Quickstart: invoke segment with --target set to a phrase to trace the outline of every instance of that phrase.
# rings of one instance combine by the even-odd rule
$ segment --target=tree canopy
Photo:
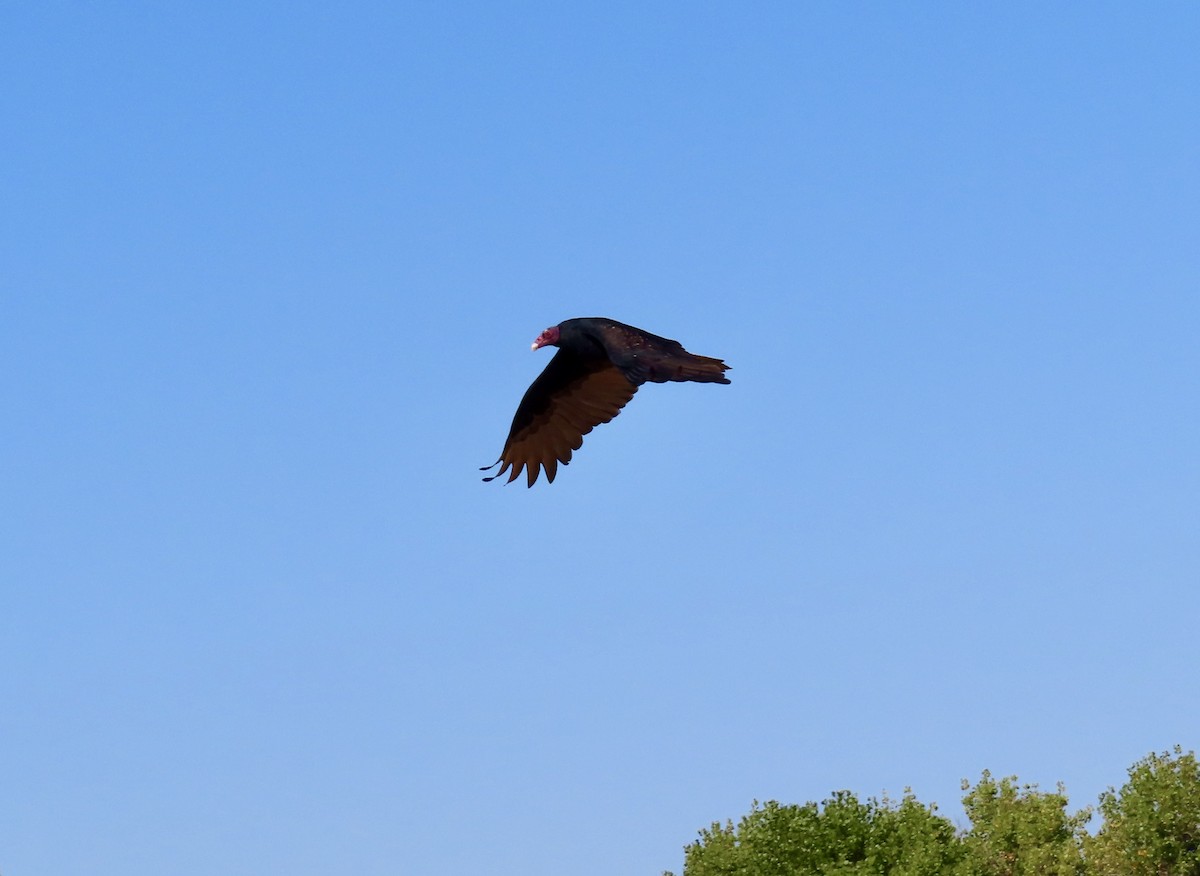
[[[871,798],[861,802],[851,791],[839,791],[819,804],[757,803],[737,822],[713,823],[685,848],[683,876],[1200,876],[1200,770],[1194,753],[1176,746],[1173,751],[1150,755],[1130,768],[1128,782],[1101,795],[1098,806],[1071,812],[1064,787],[1048,793],[1031,784],[1020,785],[1015,776],[996,779],[986,770],[974,785],[964,780],[962,802],[970,826],[961,829],[907,791],[900,801]],[[1093,835],[1085,830],[1097,807],[1103,822]]]

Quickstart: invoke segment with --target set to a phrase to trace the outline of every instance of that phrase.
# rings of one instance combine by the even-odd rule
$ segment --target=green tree
[[[740,823],[713,824],[685,849],[684,876],[1200,876],[1200,768],[1195,755],[1176,746],[1172,753],[1152,754],[1129,769],[1129,781],[1118,791],[1111,788],[1099,799],[1104,825],[1093,838],[1084,831],[1092,813],[1090,807],[1072,814],[1062,785],[1053,793],[1039,791],[1036,785],[1018,785],[1015,776],[996,780],[986,770],[974,788],[965,782],[963,804],[971,825],[960,832],[932,806],[923,806],[908,791],[898,804],[888,799],[860,801],[849,791],[839,791],[821,804],[789,805],[756,802]]]
[[[736,825],[715,823],[685,850],[684,876],[908,876],[930,876],[951,871],[961,852],[953,824],[907,794],[899,804],[871,799],[862,803],[849,791],[839,791],[820,805],[811,802],[804,805],[758,804]]]
[[[1130,768],[1128,781],[1118,792],[1111,788],[1101,796],[1100,809],[1104,819],[1103,827],[1088,844],[1089,859],[1097,876],[1200,876],[1200,769],[1194,752],[1185,752],[1177,745],[1172,752],[1150,755]]]
[[[872,841],[870,859],[877,868],[869,872],[899,876],[931,876],[935,874],[952,873],[963,856],[963,848],[953,824],[947,819],[936,814],[936,805],[925,807],[908,790],[898,806],[892,806],[885,796],[883,807],[877,808]]]
[[[1084,828],[1092,813],[1087,809],[1071,816],[1067,811],[1068,800],[1062,787],[1056,793],[1040,792],[1036,785],[1017,786],[1016,777],[1007,777],[996,781],[985,769],[980,780],[963,798],[963,806],[973,825],[963,838],[966,855],[960,870],[961,876],[1085,876],[1086,864],[1083,854]]]

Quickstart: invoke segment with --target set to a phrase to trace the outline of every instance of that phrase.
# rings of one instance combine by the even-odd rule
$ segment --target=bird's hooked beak
[[[560,333],[558,326],[552,326],[541,333],[531,345],[531,350],[535,351],[543,346],[554,345],[558,345]]]

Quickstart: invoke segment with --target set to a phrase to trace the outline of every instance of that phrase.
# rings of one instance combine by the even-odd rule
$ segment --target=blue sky
[[[24,4],[0,12],[0,385],[5,411],[0,450],[0,871],[23,873],[658,873],[682,865],[682,846],[711,821],[741,816],[755,798],[803,802],[845,787],[865,796],[905,789],[961,819],[959,782],[987,769],[1051,787],[1060,779],[1082,807],[1149,751],[1198,742],[1196,618],[1200,612],[1200,12],[1194,4],[274,4]],[[495,459],[520,396],[550,356],[527,348],[546,325],[588,314],[616,317],[730,362],[732,386],[649,386],[546,487],[483,485],[476,468]]]

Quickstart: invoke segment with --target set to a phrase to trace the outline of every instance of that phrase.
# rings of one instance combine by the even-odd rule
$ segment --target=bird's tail
[[[730,368],[723,360],[688,353],[682,356],[672,357],[662,369],[655,369],[655,373],[649,379],[655,382],[678,381],[708,382],[726,384],[731,382],[723,373]]]

